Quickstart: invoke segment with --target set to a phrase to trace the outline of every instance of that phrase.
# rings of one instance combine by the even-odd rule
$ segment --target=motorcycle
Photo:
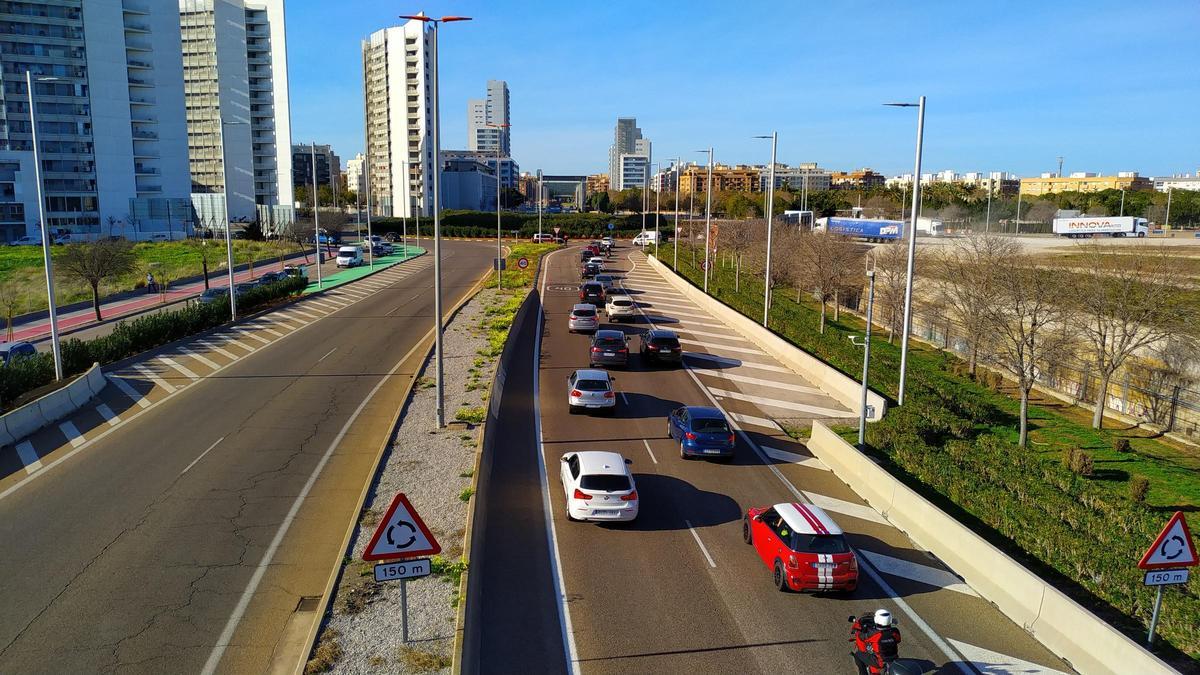
[[[898,655],[889,659],[885,658],[881,667],[873,663],[864,663],[867,671],[870,675],[922,675],[922,670],[919,666],[900,659]],[[850,642],[855,643],[855,651],[850,653],[856,662],[860,662],[859,655],[866,651],[866,645],[862,638],[862,633],[875,627],[873,614],[866,614],[860,617],[851,615],[847,620],[852,624]],[[892,627],[896,626],[897,622],[893,618]]]

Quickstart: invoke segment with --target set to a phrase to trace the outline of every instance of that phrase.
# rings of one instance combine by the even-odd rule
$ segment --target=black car
[[[586,282],[580,285],[579,294],[580,302],[593,305],[600,306],[604,305],[605,299],[605,294],[603,285],[597,282]]]
[[[593,255],[591,251],[585,248],[586,249],[581,250],[580,255],[580,259],[581,263],[586,263]]]
[[[677,336],[673,331],[661,329],[652,329],[640,334],[640,355],[644,362],[680,364],[682,359],[682,349]]]
[[[600,265],[593,263],[587,263],[583,265],[581,273],[581,278],[586,279],[594,277],[602,271]]]
[[[258,285],[266,285],[280,281],[286,280],[288,277],[284,272],[268,272],[259,277],[257,281]]]
[[[616,330],[598,330],[593,336],[589,349],[589,365],[594,368],[599,365],[618,367],[625,367],[628,363],[628,352],[627,339],[623,332]]]

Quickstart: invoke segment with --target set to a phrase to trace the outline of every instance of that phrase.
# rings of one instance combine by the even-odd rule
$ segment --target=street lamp
[[[537,173],[538,185],[537,197],[538,215],[538,241],[541,242],[542,238],[542,232],[543,228],[542,223],[542,205],[543,183],[543,174],[542,169],[538,169]]]
[[[227,254],[227,270],[229,282],[229,297],[231,313],[231,320],[236,320],[237,316],[234,274],[234,260],[232,250],[229,209],[229,189],[228,180],[229,174],[225,151],[224,130],[225,125],[249,125],[249,122],[234,122],[219,120],[219,131],[218,138],[221,148],[221,161],[223,196],[223,212]]]
[[[675,177],[675,215],[674,222],[675,230],[673,234],[674,255],[673,268],[677,273],[678,270],[678,240],[680,232],[679,221],[679,202],[680,180],[680,168],[681,158],[674,159]]]
[[[711,236],[711,212],[712,190],[713,150],[711,146],[706,150],[700,150],[694,151],[700,153],[707,152],[708,156],[707,171],[706,204],[706,232],[704,242],[705,250],[703,290],[707,294],[708,290],[709,270],[710,266]]]
[[[923,141],[923,131],[926,97],[921,95],[918,103],[888,103],[883,105],[895,107],[918,107],[918,116],[914,178],[914,185],[908,236],[907,266],[900,369],[897,405],[903,405],[906,386],[906,370],[911,326],[913,282],[915,257],[917,220],[920,203],[920,183]]]
[[[44,200],[39,151],[38,147],[33,88],[33,81],[43,82],[56,81],[58,77],[45,77],[33,78],[30,70],[26,70],[26,77],[29,108],[38,209],[37,213],[39,221],[43,252],[45,274],[48,296],[48,306],[51,331],[52,349],[56,380],[62,380],[64,376],[58,327],[50,247],[49,231],[44,211]]]
[[[1173,186],[1167,186],[1167,192],[1168,196],[1165,216],[1164,229],[1169,229],[1170,217],[1170,212],[1172,197],[1172,192]]]
[[[401,15],[399,18],[421,21],[432,25],[432,38],[434,71],[432,81],[433,106],[432,115],[432,128],[434,164],[433,170],[434,258],[434,296],[436,409],[436,423],[439,428],[445,427],[444,395],[444,365],[442,299],[441,284],[440,185],[441,162],[440,155],[440,108],[439,93],[440,65],[438,61],[438,27],[442,22],[470,21],[471,17],[453,16],[445,16],[438,19],[419,14],[410,16]]]
[[[990,174],[987,183],[988,188],[987,207],[985,226],[985,233],[990,233],[990,222],[993,192],[995,188],[994,179]]]
[[[497,255],[496,260],[497,290],[502,289],[502,269],[503,265],[502,246],[501,213],[501,156],[502,144],[500,139],[504,129],[510,128],[511,124],[503,124],[485,123],[486,127],[498,129],[496,144],[496,159],[497,203],[496,207],[497,221]]]
[[[659,221],[659,214],[661,186],[661,176],[657,176],[661,171],[661,164],[658,164],[659,170],[655,173],[658,180],[658,186],[655,190],[655,255],[656,259],[661,259],[659,253],[661,245]]]
[[[319,225],[319,207],[316,157],[315,150],[316,146],[315,141],[311,145],[312,177],[312,201],[313,207],[316,250],[316,263],[318,288],[323,288],[323,283],[321,267],[323,262],[322,257],[322,247],[320,230]]]
[[[875,279],[875,273],[873,265],[865,271],[869,282],[869,289],[866,319],[866,330],[865,337],[861,343],[855,341],[855,336],[850,336],[851,342],[864,348],[864,355],[862,376],[858,446],[861,451],[865,446],[865,435],[867,415],[868,385],[868,379],[873,313],[873,306]]]
[[[762,325],[767,328],[770,302],[771,282],[772,226],[773,222],[773,195],[775,179],[775,173],[777,142],[777,131],[768,136],[764,135],[755,136],[756,139],[772,139],[771,157],[769,169],[769,177],[766,196],[766,207],[763,211],[766,215],[766,245],[764,305]]]
[[[1124,213],[1125,202],[1126,190],[1122,189],[1121,192],[1120,215],[1120,217],[1123,217]]]
[[[365,164],[366,195],[367,219],[366,217],[367,231],[367,242],[369,266],[373,269],[374,263],[371,215],[370,194],[370,163],[369,145],[368,152],[365,158],[364,164]],[[405,256],[407,252],[405,248]]]

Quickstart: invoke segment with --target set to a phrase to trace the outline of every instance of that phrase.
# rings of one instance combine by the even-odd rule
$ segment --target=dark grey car
[[[593,367],[600,365],[608,367],[627,367],[629,353],[626,336],[621,331],[613,330],[599,330],[593,336],[589,350],[589,364]]]
[[[661,329],[653,329],[640,334],[640,355],[644,362],[680,364],[682,360],[682,350],[677,335],[672,331]]]

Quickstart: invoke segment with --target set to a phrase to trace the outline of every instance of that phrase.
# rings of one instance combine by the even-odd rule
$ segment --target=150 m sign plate
[[[1189,578],[1189,570],[1185,569],[1178,569],[1174,570],[1159,570],[1148,572],[1145,576],[1144,585],[1149,586],[1158,586],[1180,584],[1186,583]]]
[[[377,582],[400,580],[416,578],[427,576],[431,573],[431,566],[430,559],[417,559],[390,563],[377,564],[374,568],[374,575]]]

